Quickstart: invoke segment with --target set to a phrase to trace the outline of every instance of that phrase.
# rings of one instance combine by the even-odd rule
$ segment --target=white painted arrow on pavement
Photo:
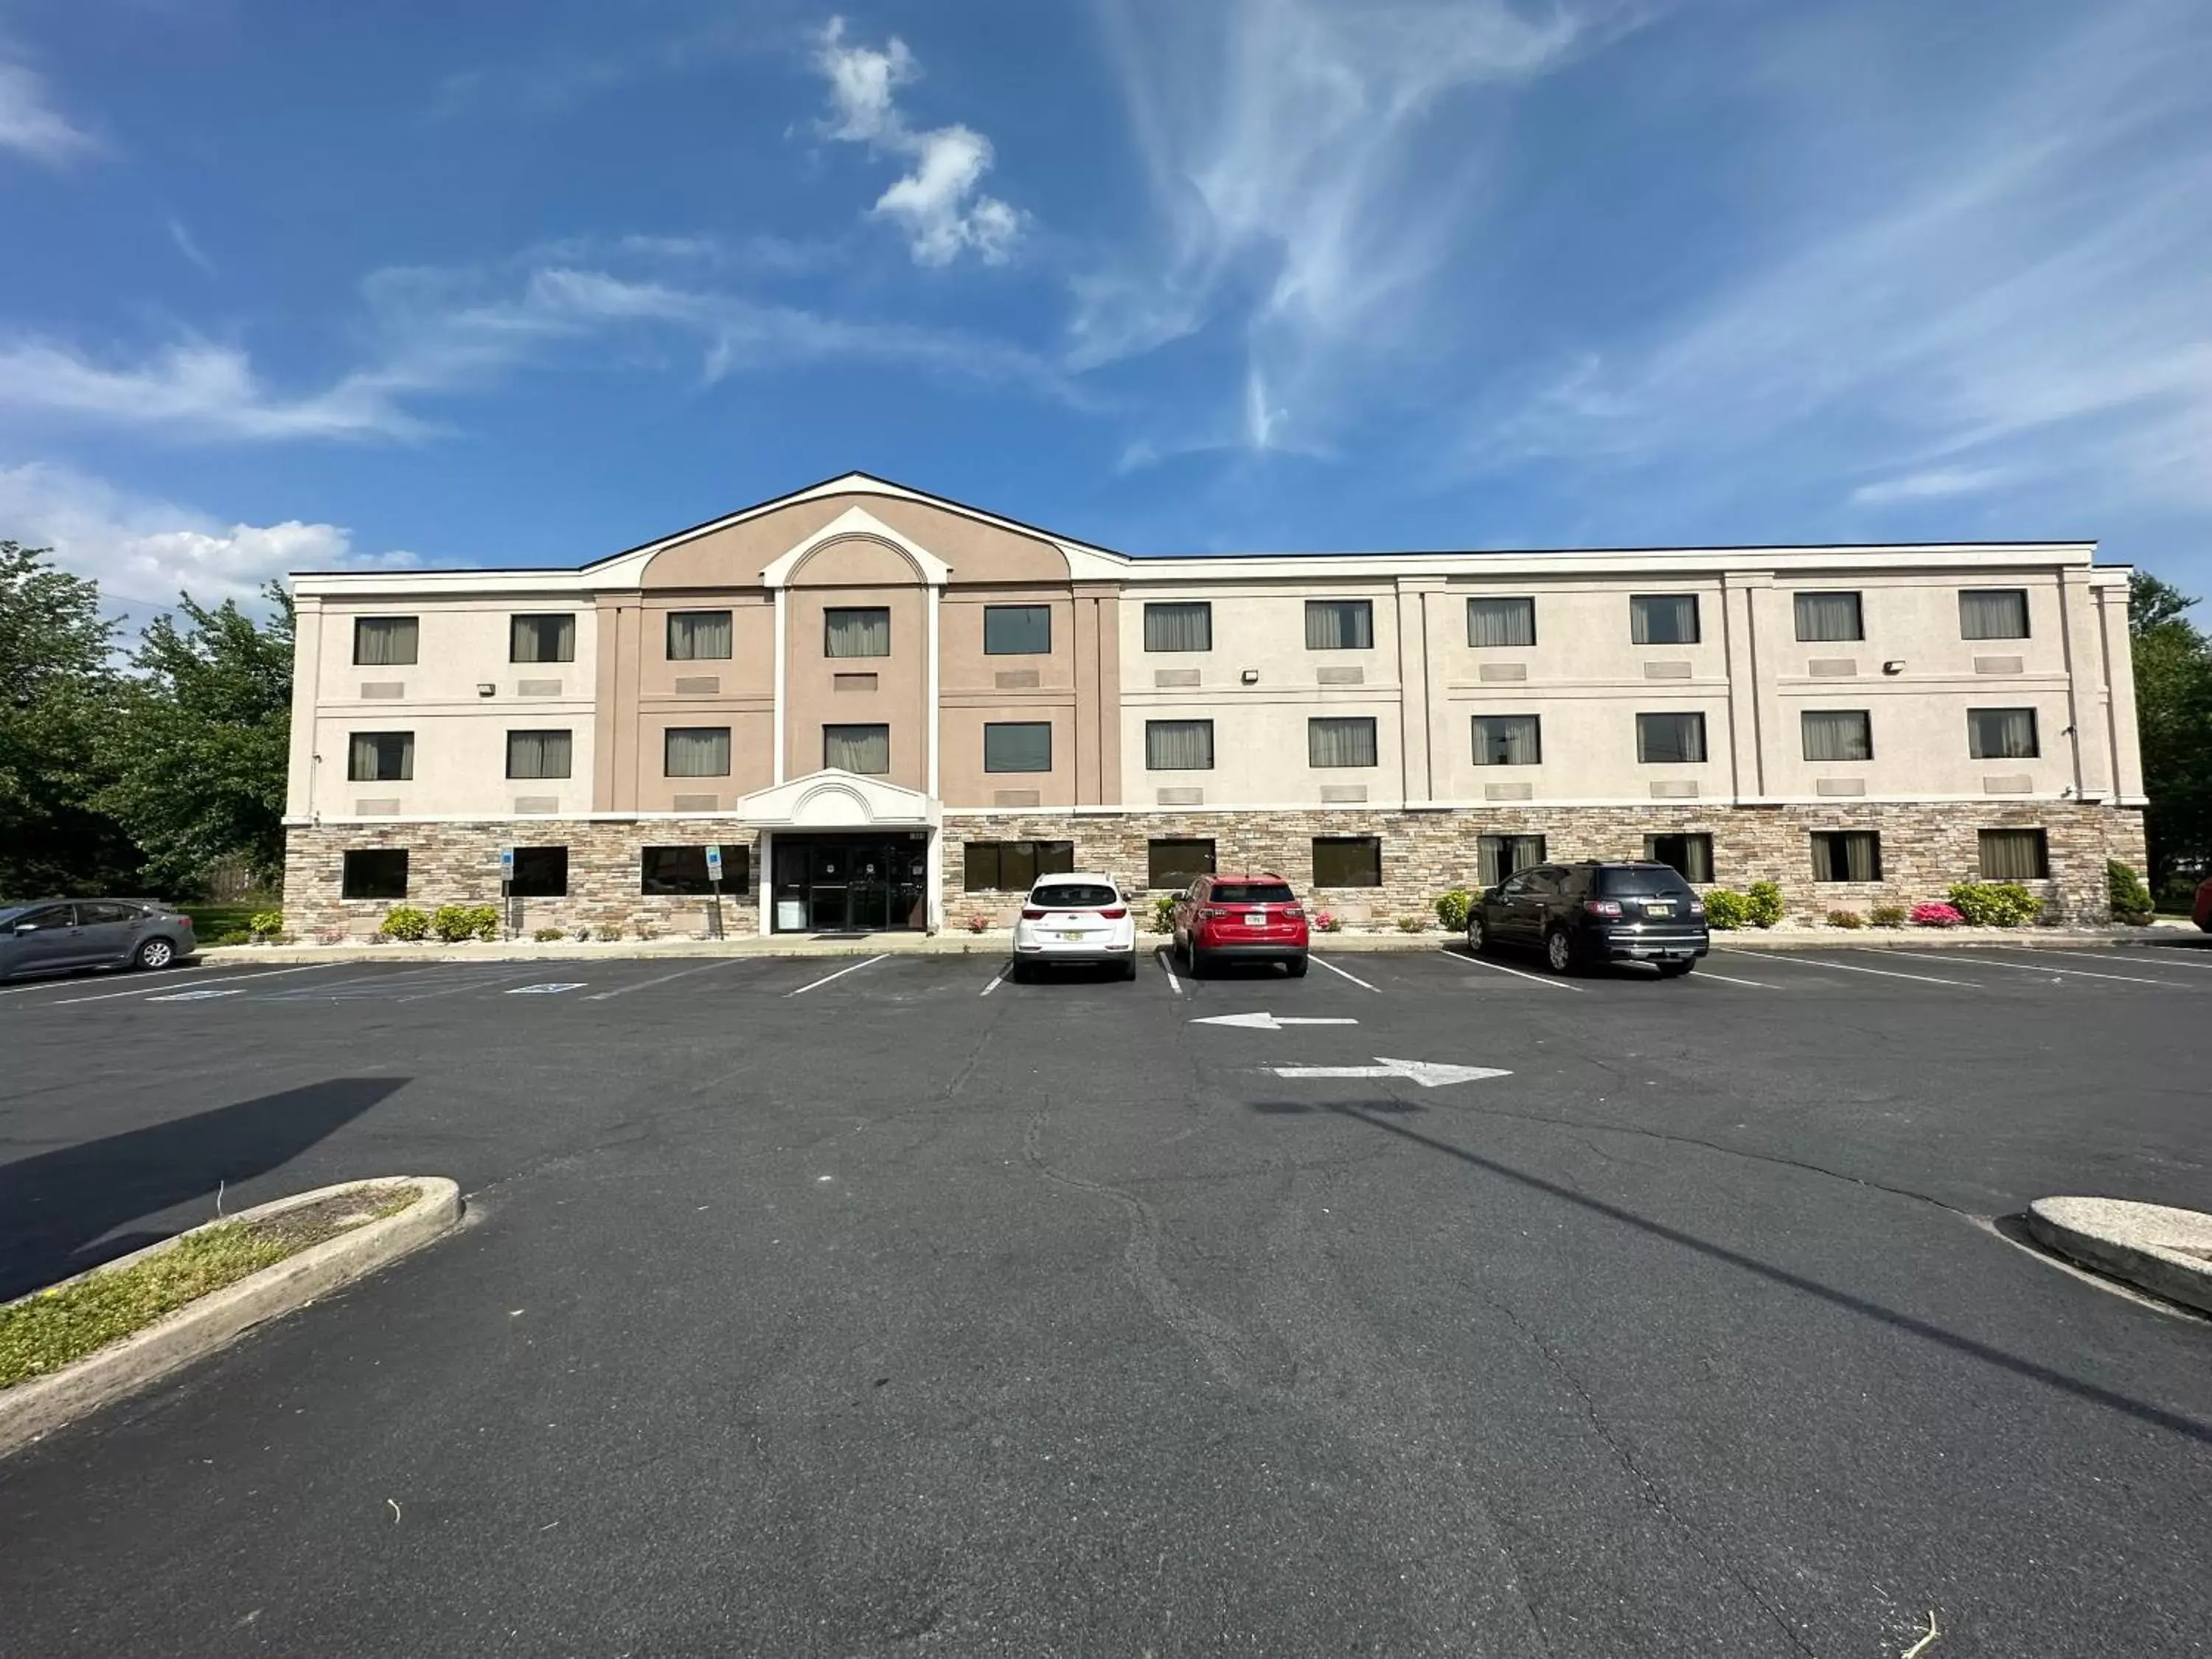
[[[1277,1066],[1269,1068],[1279,1078],[1330,1079],[1401,1078],[1427,1088],[1511,1075],[1507,1070],[1376,1057],[1376,1064],[1364,1066]]]
[[[1321,1018],[1293,1017],[1277,1017],[1269,1012],[1257,1012],[1206,1017],[1193,1019],[1189,1023],[1218,1024],[1240,1028],[1273,1030],[1291,1026],[1322,1025],[1351,1025],[1358,1023],[1355,1018],[1346,1017]]]

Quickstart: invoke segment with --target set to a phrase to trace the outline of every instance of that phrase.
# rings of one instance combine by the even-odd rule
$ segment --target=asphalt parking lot
[[[462,1232],[161,1387],[0,1464],[0,1651],[214,1653],[1901,1655],[1938,1620],[1927,1656],[2212,1653],[2212,1326],[2093,1287],[2009,1241],[2004,1221],[2045,1193],[2096,1192],[2212,1208],[2212,953],[1834,951],[1788,957],[1720,951],[1682,981],[1631,972],[1559,981],[1514,958],[1321,953],[1303,981],[1255,970],[1194,982],[1152,957],[1134,984],[1082,976],[1020,985],[983,957],[339,964],[73,981],[0,990],[0,1279],[9,1296],[234,1205],[356,1176],[448,1173],[472,1195]]]

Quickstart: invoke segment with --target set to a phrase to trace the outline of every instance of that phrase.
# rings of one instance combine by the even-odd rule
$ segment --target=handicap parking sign
[[[721,879],[723,872],[722,848],[718,845],[708,845],[706,849],[706,855],[708,872],[711,880],[718,881]]]

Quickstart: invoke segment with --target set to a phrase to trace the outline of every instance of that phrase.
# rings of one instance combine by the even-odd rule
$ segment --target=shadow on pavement
[[[337,1078],[31,1157],[0,1167],[0,1300],[14,1298],[170,1235],[159,1230],[107,1239],[112,1230],[196,1197],[207,1196],[209,1219],[219,1182],[234,1186],[279,1168],[401,1088],[410,1079],[404,1078]]]

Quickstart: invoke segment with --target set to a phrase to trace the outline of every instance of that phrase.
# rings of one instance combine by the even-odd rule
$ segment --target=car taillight
[[[189,929],[194,926],[193,920],[188,915],[180,915],[176,920],[184,927]]]
[[[1129,915],[1126,906],[1116,905],[1103,908],[1099,914],[1106,919],[1119,920]]]
[[[1621,906],[1617,901],[1589,899],[1583,902],[1583,908],[1586,913],[1594,915],[1615,918],[1620,917],[1623,914]]]
[[[1202,907],[1195,913],[1199,921],[1216,921],[1224,919],[1232,914],[1227,910],[1213,907]]]
[[[1291,921],[1300,921],[1304,919],[1304,913],[1299,906],[1294,904],[1283,907],[1279,913],[1283,919]]]
[[[1705,905],[1698,902],[1692,902],[1688,908],[1687,914],[1692,916],[1704,916],[1706,913]]]
[[[1048,913],[1041,908],[1025,907],[1021,913],[1024,920],[1035,921],[1043,919]]]

